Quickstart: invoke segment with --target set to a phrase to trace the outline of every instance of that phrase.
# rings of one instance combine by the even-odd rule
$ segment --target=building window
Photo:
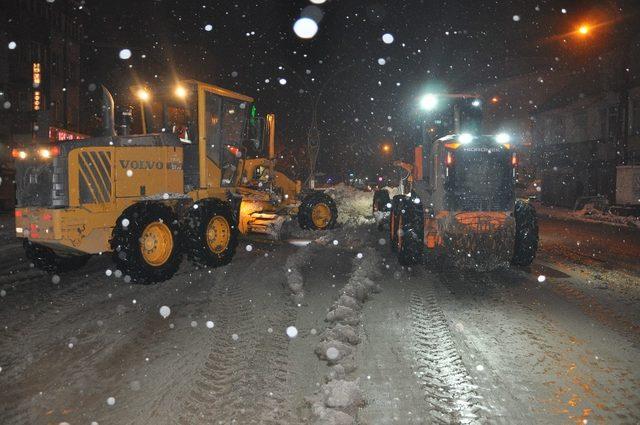
[[[615,105],[610,107],[601,109],[600,114],[601,136],[603,140],[608,141],[615,139],[616,135],[616,128],[618,124],[618,109]]]

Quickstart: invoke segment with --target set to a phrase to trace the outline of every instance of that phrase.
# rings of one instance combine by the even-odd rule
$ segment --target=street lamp
[[[142,88],[140,88],[137,92],[136,94],[138,98],[141,102],[145,102],[149,100],[150,98],[150,94],[146,89]]]
[[[587,24],[582,24],[578,29],[578,33],[584,36],[588,35],[590,33],[591,29],[591,27]]]
[[[185,99],[187,95],[187,90],[182,86],[177,86],[175,90],[175,94],[178,98],[183,99]]]
[[[423,96],[420,101],[420,108],[426,111],[433,111],[437,107],[439,102],[438,97],[434,94],[429,93]]]

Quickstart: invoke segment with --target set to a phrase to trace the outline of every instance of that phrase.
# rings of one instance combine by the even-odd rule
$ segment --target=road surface
[[[361,424],[485,423],[640,423],[640,325],[638,256],[640,241],[638,232],[607,225],[541,220],[542,250],[533,266],[482,273],[400,267],[374,225],[364,225],[325,232],[315,245],[242,241],[232,264],[216,270],[198,270],[186,261],[174,279],[152,286],[131,285],[118,278],[108,257],[94,258],[81,270],[53,277],[34,270],[22,258],[19,245],[8,237],[0,252],[0,424],[102,424],[337,423],[337,416],[322,414],[312,407],[314,393],[322,393],[334,370],[313,353],[330,323],[324,319],[345,286],[358,280],[379,286],[358,309],[353,325],[358,337],[351,358],[353,368],[342,378],[356,382],[364,401],[353,407],[326,403]],[[299,272],[305,296],[294,303],[289,285]],[[162,306],[171,309],[166,319],[159,313]]]

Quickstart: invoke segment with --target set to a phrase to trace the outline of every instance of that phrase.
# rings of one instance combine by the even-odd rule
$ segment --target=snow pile
[[[286,285],[290,292],[292,301],[297,305],[301,303],[304,297],[304,284],[302,274],[302,268],[308,259],[312,255],[312,251],[316,248],[317,244],[310,243],[288,257],[285,263]]]
[[[632,216],[622,216],[616,215],[598,208],[593,204],[587,204],[581,209],[575,211],[559,207],[546,206],[536,201],[534,205],[539,216],[546,216],[559,219],[606,223],[613,225],[626,226],[640,228],[640,218]]]
[[[320,335],[320,341],[314,350],[319,359],[326,362],[331,367],[327,379],[327,383],[322,386],[320,391],[306,400],[311,404],[316,423],[323,424],[350,424],[355,422],[355,413],[364,403],[358,380],[352,381],[347,380],[347,375],[356,369],[355,346],[360,343],[359,328],[362,306],[371,295],[380,291],[379,287],[371,279],[379,276],[381,260],[378,251],[367,246],[361,255],[354,257],[354,270],[348,282],[342,289],[338,298],[327,313],[326,320],[331,325]]]
[[[352,227],[374,223],[372,212],[373,192],[366,192],[341,183],[326,190],[326,193],[332,197],[336,202],[338,210],[338,223],[347,226]]]

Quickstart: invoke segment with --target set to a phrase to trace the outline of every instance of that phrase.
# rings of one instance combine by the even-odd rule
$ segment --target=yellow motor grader
[[[536,212],[532,205],[515,197],[514,187],[516,175],[517,155],[507,133],[484,135],[480,133],[481,111],[479,98],[463,95],[451,96],[451,107],[433,114],[422,130],[423,139],[415,145],[413,164],[397,163],[408,172],[408,193],[392,197],[380,190],[374,199],[386,201],[385,207],[389,214],[389,228],[390,248],[397,253],[399,262],[405,265],[424,263],[434,266],[441,266],[445,260],[455,266],[485,271],[511,264],[529,266],[535,258],[539,239]],[[383,210],[381,201],[373,209]]]
[[[23,241],[27,257],[39,268],[55,273],[81,267],[91,255],[111,252],[118,268],[127,280],[143,283],[159,282],[170,278],[177,270],[185,253],[197,264],[214,267],[229,263],[234,254],[239,234],[274,233],[285,220],[296,216],[301,227],[308,229],[326,229],[335,226],[337,215],[336,203],[322,191],[302,191],[300,183],[275,170],[275,115],[257,116],[253,98],[212,85],[187,79],[154,93],[142,87],[134,90],[140,101],[142,131],[138,134],[129,134],[130,123],[126,119],[117,135],[114,123],[114,102],[109,92],[103,87],[102,114],[102,135],[86,139],[15,149],[17,198],[16,233]]]

